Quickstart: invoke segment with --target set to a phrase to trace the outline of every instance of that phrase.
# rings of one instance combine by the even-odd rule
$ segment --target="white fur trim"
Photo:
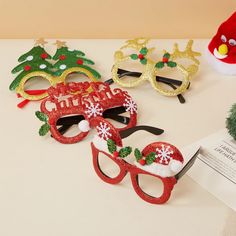
[[[173,176],[181,170],[177,171],[172,170],[171,165],[172,161],[167,165],[165,165],[154,162],[152,164],[148,165],[141,165],[137,162],[134,163],[137,167],[146,171],[153,174],[158,175],[162,177],[169,177]],[[175,161],[174,159],[173,161]],[[177,160],[176,162],[178,162]]]
[[[107,141],[106,141],[98,136],[99,135],[94,135],[94,137],[92,141],[94,145],[98,150],[103,151],[107,153],[109,153],[109,151],[107,145]]]
[[[219,72],[226,75],[236,75],[236,64],[231,64],[223,62],[218,59],[207,49],[205,53],[205,56],[210,64]]]
[[[174,173],[178,173],[183,167],[183,163],[182,163],[179,161],[175,160],[171,160],[170,163],[170,167],[171,169]]]
[[[90,129],[89,122],[87,120],[83,120],[81,121],[80,121],[78,125],[79,129],[83,132],[88,132]]]
[[[106,153],[110,154],[109,149],[108,151],[107,141],[106,141],[98,136],[99,135],[94,135],[94,137],[92,141],[94,145],[98,150],[103,151]],[[118,147],[117,145],[117,150],[118,152],[121,148],[122,147]]]
[[[227,54],[225,55],[220,54],[218,50],[216,49],[218,48],[215,48],[213,53],[216,58],[219,59],[223,59],[227,57],[228,55]]]

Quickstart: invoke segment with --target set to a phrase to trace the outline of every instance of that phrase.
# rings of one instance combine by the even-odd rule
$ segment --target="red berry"
[[[59,58],[59,60],[65,60],[66,58],[66,56],[64,55],[60,55]]]
[[[140,165],[145,165],[146,164],[146,160],[144,159],[140,159],[139,162]]]
[[[140,60],[144,59],[144,55],[143,54],[139,54],[138,57]]]
[[[42,53],[41,56],[42,59],[46,59],[48,56],[48,54],[46,53]]]
[[[31,68],[31,66],[30,65],[26,65],[24,68],[25,71],[29,71]]]
[[[78,59],[77,62],[77,64],[82,65],[83,64],[83,60],[82,59]]]
[[[113,154],[113,155],[116,159],[119,155],[119,152],[118,151],[114,151]]]
[[[168,58],[164,57],[163,56],[163,61],[162,59],[163,63],[167,63],[168,62]]]

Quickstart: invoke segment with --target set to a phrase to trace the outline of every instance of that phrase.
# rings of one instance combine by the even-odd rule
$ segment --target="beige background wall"
[[[218,25],[229,16],[232,12],[236,10],[236,0],[135,0],[53,0],[0,0],[0,38],[35,38],[39,37],[52,38],[127,38],[137,36],[143,36],[157,38],[206,38],[211,36],[215,31]]]

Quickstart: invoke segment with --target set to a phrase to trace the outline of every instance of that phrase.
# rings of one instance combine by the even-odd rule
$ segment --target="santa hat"
[[[172,176],[176,174],[183,168],[183,164],[184,160],[182,155],[180,151],[174,146],[168,143],[162,142],[157,142],[150,144],[143,149],[142,153],[144,161],[150,154],[151,153],[155,153],[155,155],[152,164],[148,163],[144,164],[142,161],[141,164],[138,162],[135,164],[140,168],[144,170],[153,174],[158,175],[162,177],[168,177]]]
[[[107,142],[108,139],[112,139],[114,141],[118,148],[121,147],[122,147],[122,140],[120,136],[119,131],[108,121],[102,117],[97,117],[90,120],[90,125],[95,128],[97,132],[94,136],[93,141],[92,141],[95,147],[100,150],[105,152],[109,153]]]
[[[234,12],[229,19],[228,19],[220,25],[216,34],[209,43],[207,53],[207,58],[212,65],[217,70],[221,73],[231,75],[235,75],[236,73],[236,12]]]

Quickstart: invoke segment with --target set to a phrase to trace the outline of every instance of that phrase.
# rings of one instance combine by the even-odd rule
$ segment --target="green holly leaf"
[[[161,62],[157,62],[155,66],[156,68],[160,69],[164,67],[164,62],[160,61]]]
[[[170,62],[167,62],[167,66],[172,68],[177,66],[177,63],[172,61],[168,61]]]
[[[42,125],[39,130],[39,135],[42,136],[46,135],[50,129],[50,125],[47,123],[46,123]]]
[[[142,160],[142,154],[139,149],[135,148],[134,153],[137,163],[141,158]]]
[[[170,52],[169,54],[168,52],[164,54],[163,57],[164,58],[165,58],[169,59],[170,57]]]
[[[131,59],[136,60],[138,59],[138,55],[136,54],[131,54],[130,57]]]
[[[115,142],[111,139],[108,139],[107,142],[107,146],[110,153],[113,154],[117,149]]]
[[[36,111],[35,114],[36,116],[39,120],[47,123],[48,121],[48,117],[45,113],[38,111]]]
[[[132,150],[132,148],[128,146],[128,147],[121,148],[119,152],[119,157],[124,158],[131,154]]]
[[[146,159],[146,164],[148,165],[152,164],[155,160],[156,159],[155,154],[155,152],[152,152],[146,156],[145,161]]]
[[[141,64],[146,65],[147,63],[147,59],[145,58],[140,60]]]
[[[141,54],[145,56],[146,54],[147,56],[148,49],[145,47],[141,49],[140,52]]]

